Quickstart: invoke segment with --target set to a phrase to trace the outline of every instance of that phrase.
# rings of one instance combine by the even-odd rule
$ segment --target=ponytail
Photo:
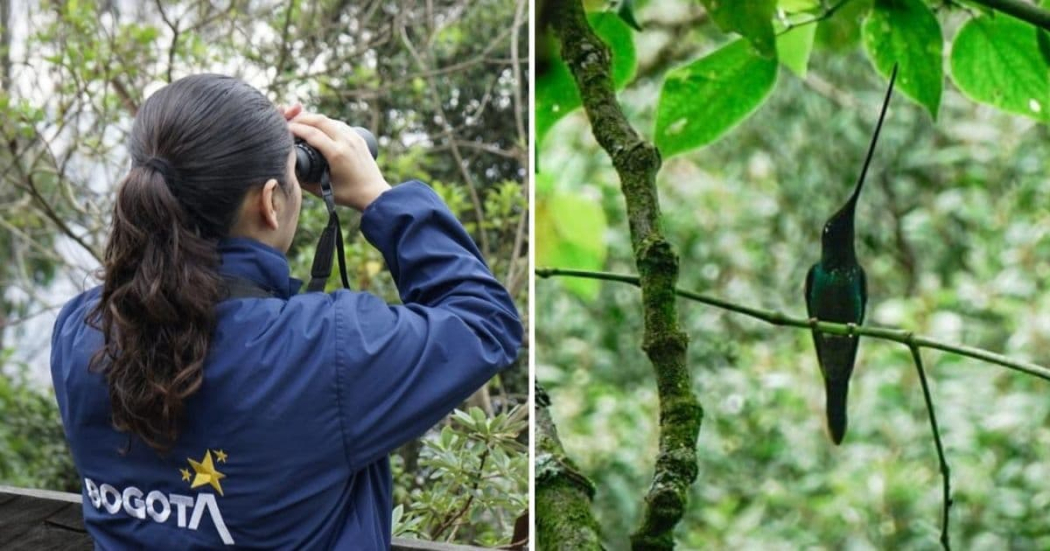
[[[105,344],[91,357],[90,370],[105,373],[111,404],[113,425],[117,430],[138,435],[154,450],[166,452],[176,439],[185,401],[199,389],[203,380],[203,367],[216,321],[214,307],[221,295],[221,279],[218,273],[219,259],[215,240],[201,237],[203,229],[195,226],[169,187],[170,177],[153,162],[133,167],[117,192],[110,238],[104,254],[104,281],[102,295],[90,318],[94,327],[102,333]]]
[[[215,306],[223,292],[217,241],[230,233],[248,191],[274,178],[285,182],[293,141],[285,119],[262,93],[242,81],[224,75],[204,74],[184,77],[157,91],[139,107],[127,144],[133,167],[117,190],[111,230],[103,260],[101,298],[88,317],[89,323],[102,333],[103,345],[88,362],[91,370],[105,375],[112,409],[112,423],[116,430],[136,435],[160,453],[169,450],[177,440],[186,400],[199,390],[204,380],[204,363],[216,324]]]

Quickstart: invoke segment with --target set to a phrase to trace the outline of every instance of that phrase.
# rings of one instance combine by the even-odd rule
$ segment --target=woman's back
[[[193,296],[195,288],[158,289],[149,279],[131,281],[129,291],[160,304],[169,322],[161,323],[140,306],[99,308],[106,287],[89,290],[67,304],[58,317],[52,341],[52,375],[66,433],[83,484],[85,524],[101,549],[139,547],[185,549],[234,545],[242,547],[384,549],[390,544],[392,497],[388,452],[423,433],[516,357],[523,330],[512,300],[488,270],[470,237],[430,187],[413,181],[382,193],[364,208],[360,231],[384,256],[405,305],[392,307],[371,294],[346,292],[299,294],[283,252],[250,238],[218,238],[213,245],[220,262],[215,274],[248,282],[274,298],[232,297],[213,305],[214,327],[207,336],[203,364],[194,364],[196,349],[176,347],[181,319],[178,301],[165,299],[164,293]],[[128,358],[120,347],[105,347],[103,311],[127,334],[137,332],[137,356]],[[169,428],[157,421],[177,420],[175,436],[163,447],[138,435],[165,437]],[[144,326],[131,323],[128,312],[151,322]],[[107,367],[119,361],[126,371],[111,374]],[[114,426],[118,409],[123,426]],[[179,377],[200,377],[187,383]]]

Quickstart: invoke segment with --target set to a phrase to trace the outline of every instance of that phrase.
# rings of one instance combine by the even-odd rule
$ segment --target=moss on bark
[[[535,486],[535,508],[538,550],[556,550],[569,549],[586,551],[602,549],[598,524],[591,509],[594,488],[592,484],[566,455],[558,437],[556,429],[548,409],[549,399],[543,389],[537,384],[533,421],[536,427]]]
[[[696,441],[702,420],[702,409],[692,389],[692,380],[686,365],[687,336],[679,326],[675,291],[678,275],[678,259],[672,246],[662,235],[656,179],[661,163],[659,150],[641,138],[628,123],[616,99],[611,74],[609,48],[592,32],[581,3],[577,1],[556,2],[551,24],[561,47],[561,55],[574,77],[596,140],[610,157],[619,177],[626,206],[633,249],[640,278],[644,324],[643,347],[653,367],[660,399],[660,426],[659,449],[653,480],[646,497],[642,523],[632,538],[633,549],[673,549],[673,529],[684,513],[688,488],[697,478]],[[537,507],[541,507],[543,483],[537,478]]]

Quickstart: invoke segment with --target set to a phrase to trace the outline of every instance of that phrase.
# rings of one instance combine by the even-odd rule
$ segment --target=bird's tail
[[[848,377],[841,379],[825,379],[826,395],[826,412],[830,434],[833,441],[836,445],[842,443],[847,427],[847,398],[849,383]]]

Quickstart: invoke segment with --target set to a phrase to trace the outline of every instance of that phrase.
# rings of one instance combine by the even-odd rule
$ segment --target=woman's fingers
[[[292,120],[302,112],[303,108],[301,104],[297,102],[291,106],[286,108],[283,113],[286,120]]]
[[[357,151],[368,151],[367,144],[361,136],[353,131],[351,127],[345,123],[340,121],[331,119],[323,115],[311,113],[303,112],[296,117],[295,122],[313,126],[321,130],[335,142],[344,142],[351,146]]]
[[[276,107],[278,111],[285,119],[290,121],[301,113],[303,109],[302,105],[297,102],[289,106],[282,104],[277,105]]]
[[[319,151],[325,158],[330,160],[337,156],[339,152],[339,147],[336,141],[325,132],[314,126],[300,122],[298,118],[289,122],[289,128],[294,135],[304,140]],[[304,117],[301,114],[299,118]]]

